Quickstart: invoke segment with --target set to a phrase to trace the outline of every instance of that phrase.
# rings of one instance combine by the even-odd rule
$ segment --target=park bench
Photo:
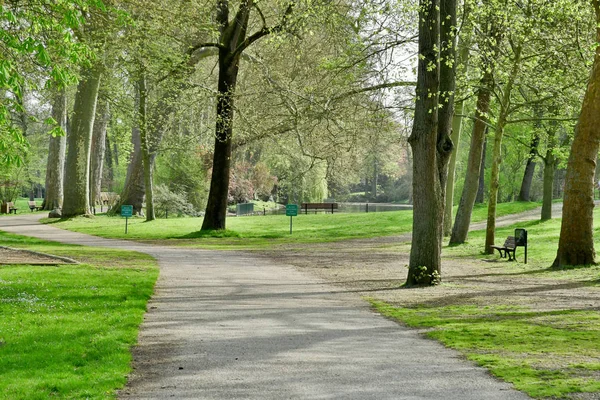
[[[301,209],[305,210],[305,214],[308,214],[308,210],[311,209],[311,210],[315,210],[315,214],[318,210],[331,210],[332,215],[333,214],[335,209],[338,209],[338,203],[302,203],[301,205]]]
[[[18,209],[18,208],[15,207],[13,202],[7,202],[6,204],[7,210],[9,214],[12,213],[16,214]]]
[[[504,246],[492,245],[491,248],[499,251],[501,257],[504,258],[508,256],[509,261],[516,260],[516,256],[515,251],[517,247],[524,247],[524,263],[527,264],[528,240],[527,230],[520,228],[516,228],[514,236],[508,236],[503,245]]]
[[[508,236],[504,243],[505,244],[501,246],[495,245],[490,246],[499,251],[501,258],[508,256],[509,261],[515,260],[516,241],[514,236]]]
[[[28,203],[29,207],[32,212],[42,210],[42,206],[38,206],[35,201],[29,201]]]

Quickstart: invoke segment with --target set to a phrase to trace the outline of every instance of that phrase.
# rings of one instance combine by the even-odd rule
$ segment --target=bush
[[[200,214],[193,208],[195,207],[186,200],[187,197],[185,193],[171,192],[166,185],[156,185],[154,188],[154,203],[155,213],[157,217],[165,217],[167,213],[172,215],[174,214],[180,217],[183,216],[197,216]]]

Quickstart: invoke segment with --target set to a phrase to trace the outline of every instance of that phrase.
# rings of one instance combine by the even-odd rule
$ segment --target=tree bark
[[[413,182],[413,218],[412,243],[407,281],[406,285],[430,285],[439,283],[441,279],[441,249],[445,200],[444,197],[448,163],[452,148],[452,142],[449,135],[453,106],[453,97],[450,88],[454,87],[455,50],[454,29],[457,24],[446,22],[440,26],[440,13],[444,21],[455,18],[456,4],[454,0],[443,0],[439,5],[437,1],[420,0],[419,13],[419,54],[415,112],[413,126],[409,142],[413,151],[413,176],[419,176]],[[440,55],[443,60],[440,66],[437,60],[438,56],[437,51],[440,47],[440,36],[445,43]],[[446,97],[439,112],[439,93]]]
[[[46,195],[42,205],[43,210],[50,211],[57,209],[61,209],[63,204],[63,189],[64,167],[66,152],[66,135],[61,136],[50,137],[46,174],[45,189]],[[52,105],[52,116],[66,134],[67,128],[67,98],[65,89],[61,89],[59,93],[54,97]]]
[[[520,43],[514,51],[514,59],[510,75],[504,88],[500,108],[499,116],[494,135],[493,156],[490,178],[490,187],[488,203],[488,210],[485,247],[484,251],[488,254],[492,254],[493,250],[492,246],[495,240],[495,226],[499,184],[499,169],[502,161],[501,154],[501,148],[504,131],[510,111],[510,102],[513,86],[520,70],[522,46]]]
[[[64,201],[62,213],[63,217],[71,217],[81,215],[90,214],[89,191],[90,161],[90,152],[92,132],[95,118],[96,106],[102,69],[97,65],[84,71],[77,90],[70,132],[67,139],[68,149],[65,174],[65,180]]]
[[[92,136],[91,151],[90,189],[90,204],[94,207],[98,204],[102,204],[101,195],[102,181],[104,161],[106,149],[106,140],[107,128],[110,117],[110,111],[108,102],[102,99],[98,101]]]
[[[481,79],[478,91],[475,115],[475,120],[472,133],[466,172],[465,181],[450,240],[451,245],[461,244],[466,241],[471,218],[471,215],[477,193],[480,169],[482,157],[487,119],[487,114],[489,110],[491,93],[491,89],[493,82],[492,70],[488,67]]]
[[[595,253],[593,237],[594,182],[593,181],[600,141],[600,86],[600,47],[597,45],[590,78],[588,82],[567,166],[564,197],[563,212],[557,256],[553,264],[554,268],[572,265],[586,265],[595,264]],[[598,0],[592,0],[597,22],[596,35],[596,42],[600,43],[600,4]]]
[[[138,116],[142,159],[144,175],[145,196],[146,210],[146,222],[155,220],[155,216],[153,200],[153,187],[152,180],[153,160],[150,154],[148,135],[147,116],[147,85],[145,76],[142,72],[142,76],[138,82],[139,99]]]

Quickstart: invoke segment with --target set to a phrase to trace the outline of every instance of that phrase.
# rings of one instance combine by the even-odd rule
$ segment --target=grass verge
[[[131,348],[137,341],[138,329],[158,275],[157,263],[149,256],[139,253],[101,248],[88,248],[47,242],[0,232],[0,241],[8,246],[31,249],[77,259],[85,264],[53,267],[38,267],[26,265],[0,265],[0,397],[10,399],[80,398],[96,399],[115,398],[115,390],[124,386],[131,367]]]
[[[104,237],[143,240],[171,240],[175,244],[220,249],[261,249],[283,244],[330,242],[340,240],[398,235],[409,233],[412,228],[412,210],[374,213],[301,214],[293,218],[293,232],[290,236],[290,218],[282,215],[231,217],[227,219],[228,231],[202,232],[198,231],[203,221],[199,218],[175,218],[163,219],[147,222],[142,218],[133,218],[129,220],[128,234],[124,233],[125,223],[124,218],[101,215],[92,218],[82,217],[63,220],[54,220],[46,219],[41,222],[55,224],[60,228]],[[498,208],[498,215],[512,214],[538,207],[539,203],[526,202],[522,203],[501,203]],[[481,221],[486,219],[485,209],[479,205],[474,212],[473,221]]]
[[[518,389],[535,398],[563,399],[578,393],[594,393],[600,391],[600,316],[596,310],[571,310],[536,312],[523,307],[495,306],[482,307],[468,306],[422,307],[409,308],[395,307],[385,303],[372,301],[373,306],[383,315],[397,320],[411,327],[428,329],[426,336],[438,340],[449,347],[461,351],[469,359],[486,368],[494,375],[513,384]]]

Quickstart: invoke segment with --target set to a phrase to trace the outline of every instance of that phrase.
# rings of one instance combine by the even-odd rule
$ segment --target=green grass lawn
[[[129,218],[128,234],[125,234],[125,218],[100,215],[93,218],[82,217],[65,220],[54,220],[46,219],[42,222],[55,224],[61,228],[104,237],[144,240],[172,240],[180,244],[194,246],[216,248],[258,249],[279,244],[325,242],[358,238],[368,238],[403,234],[412,231],[412,210],[374,213],[301,214],[293,218],[293,232],[290,236],[290,217],[279,215],[232,217],[227,218],[227,232],[199,232],[202,222],[202,218],[175,218],[163,219],[147,222],[142,218]],[[525,202],[523,203],[501,203],[498,208],[498,215],[512,214],[538,207],[539,203]],[[481,221],[486,219],[486,207],[477,206],[473,215],[473,221]]]
[[[138,329],[158,275],[157,263],[150,257],[139,253],[101,248],[89,248],[46,242],[0,232],[0,242],[11,247],[25,248],[82,260],[85,264],[53,266],[0,265],[0,398],[11,399],[84,398],[91,399],[115,398],[115,390],[124,386],[131,367],[131,348],[137,341]]]

